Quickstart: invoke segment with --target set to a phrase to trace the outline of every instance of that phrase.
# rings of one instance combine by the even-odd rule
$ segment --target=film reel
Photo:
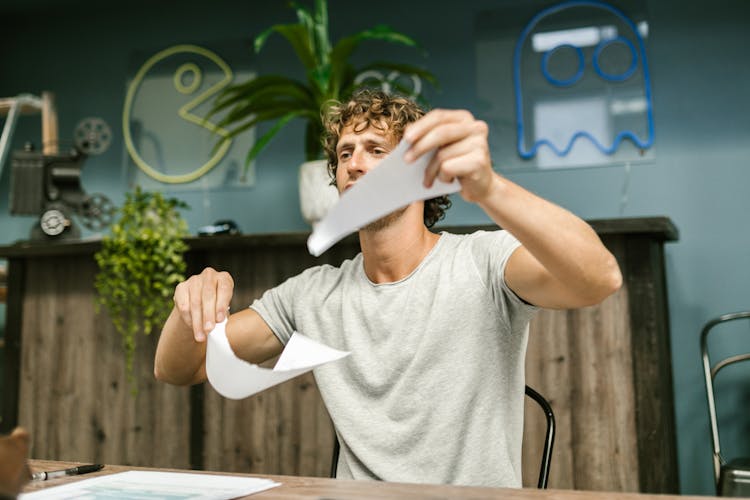
[[[74,140],[77,149],[87,155],[97,155],[103,153],[109,148],[112,138],[112,133],[110,128],[106,122],[100,118],[96,117],[88,117],[80,121],[77,125],[74,132]]]
[[[96,193],[85,198],[81,203],[80,207],[79,218],[84,226],[90,230],[95,231],[100,231],[112,223],[116,210],[111,201],[103,194]]]
[[[45,211],[40,218],[40,227],[44,234],[51,236],[58,236],[71,225],[71,221],[62,211],[54,208]]]

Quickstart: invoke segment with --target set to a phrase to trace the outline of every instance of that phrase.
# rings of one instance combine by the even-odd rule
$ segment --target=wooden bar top
[[[305,232],[201,236],[193,236],[185,239],[191,250],[205,250],[251,248],[260,246],[305,245],[310,233]],[[678,239],[678,230],[668,217],[654,217],[599,219],[587,221],[599,235],[623,234],[648,236],[654,239],[664,241],[674,241]],[[35,257],[92,254],[101,247],[101,237],[76,240],[44,241],[20,241],[13,244],[0,246],[0,258]],[[474,225],[472,226],[436,226],[433,230],[437,232],[444,231],[455,233],[469,233],[479,230],[497,230],[497,225]],[[347,237],[343,241],[355,241],[356,233]]]
[[[325,478],[269,475],[256,475],[214,472],[216,474],[267,478],[279,482],[281,486],[245,497],[249,499],[329,499],[338,498],[381,499],[385,498],[414,499],[428,498],[475,499],[538,500],[592,500],[597,499],[626,500],[706,500],[712,497],[700,496],[685,496],[593,491],[561,490],[552,490],[475,487],[444,485],[432,485],[367,481],[357,481]],[[76,481],[131,470],[144,470],[209,474],[213,472],[106,465],[100,472],[77,476],[72,476],[29,483],[23,491],[27,493]],[[46,460],[30,460],[31,472],[58,470],[82,464],[75,462],[52,461]]]

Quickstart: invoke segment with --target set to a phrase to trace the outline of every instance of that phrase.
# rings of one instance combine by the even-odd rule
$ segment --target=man
[[[30,437],[27,431],[21,428],[15,428],[10,435],[0,437],[0,499],[5,498],[15,498],[20,492],[24,484],[29,481],[31,476],[27,461]]]
[[[471,485],[520,486],[524,383],[524,360],[529,320],[538,307],[574,308],[596,304],[618,289],[622,281],[618,266],[592,229],[576,216],[524,190],[492,171],[486,125],[466,111],[435,110],[425,115],[412,101],[365,89],[327,112],[325,144],[330,168],[340,193],[354,185],[405,138],[411,145],[405,156],[407,163],[434,149],[438,150],[426,170],[424,182],[429,187],[436,179],[460,181],[462,198],[478,204],[503,230],[469,235],[435,234],[426,227],[440,217],[442,201],[415,202],[358,231],[362,253],[337,268],[328,265],[311,268],[268,291],[249,308],[231,315],[225,330],[236,355],[255,364],[279,354],[294,330],[335,348],[352,352],[350,357],[315,369],[315,377],[342,444],[337,477]],[[205,381],[205,339],[216,323],[224,320],[234,285],[229,274],[208,269],[176,286],[174,308],[164,327],[156,353],[155,374],[158,379],[179,385]]]

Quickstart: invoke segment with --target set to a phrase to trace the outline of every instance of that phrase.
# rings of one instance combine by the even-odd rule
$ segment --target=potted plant
[[[417,48],[417,44],[413,39],[386,26],[380,25],[343,38],[332,44],[329,35],[327,0],[315,0],[314,11],[296,3],[291,4],[297,15],[297,23],[273,25],[254,39],[254,51],[259,54],[270,35],[278,33],[288,41],[305,71],[306,78],[304,82],[282,75],[261,75],[249,81],[229,86],[218,95],[209,115],[222,112],[227,114],[219,121],[219,126],[229,130],[229,137],[234,137],[263,122],[272,122],[272,126],[256,141],[245,158],[245,169],[252,162],[282,128],[293,119],[300,118],[306,122],[305,141],[305,157],[308,162],[316,162],[313,167],[308,163],[302,166],[300,174],[301,181],[309,177],[324,179],[323,188],[329,184],[322,152],[321,138],[323,131],[321,112],[330,100],[338,100],[350,94],[360,83],[362,77],[377,71],[392,75],[398,74],[416,77],[435,84],[432,73],[412,65],[378,61],[355,68],[350,59],[353,52],[363,41],[378,40]],[[306,196],[301,185],[301,203],[304,216],[311,222],[322,217],[320,207],[306,207],[311,201],[314,206],[320,197],[337,199],[337,192],[330,186],[327,194]],[[410,91],[396,80],[392,87],[406,93]],[[309,168],[317,168],[320,173],[308,174]],[[313,214],[305,215],[306,208],[313,208]]]
[[[183,238],[188,235],[188,225],[177,209],[188,207],[184,202],[171,198],[166,199],[159,192],[144,192],[138,186],[133,193],[126,193],[126,201],[119,210],[120,216],[111,227],[111,234],[103,237],[101,249],[94,255],[99,268],[95,280],[95,287],[97,291],[97,308],[104,306],[108,311],[116,331],[121,335],[126,358],[126,369],[129,382],[135,391],[133,364],[137,335],[141,332],[147,335],[155,328],[163,324],[172,309],[170,298],[176,285],[183,280],[186,266],[183,256],[188,247]]]

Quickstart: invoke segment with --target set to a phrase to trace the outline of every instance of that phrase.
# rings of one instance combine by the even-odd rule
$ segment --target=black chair
[[[554,414],[551,407],[544,397],[527,385],[525,388],[525,394],[535,401],[541,408],[545,414],[547,425],[538,481],[538,489],[547,489],[551,459],[555,434],[555,423]],[[336,477],[338,459],[340,450],[340,446],[336,435],[334,433],[334,444],[330,476],[332,479]]]
[[[713,383],[719,371],[727,366],[742,361],[750,360],[750,353],[747,353],[726,357],[711,365],[708,350],[708,336],[712,329],[718,325],[741,320],[750,320],[750,311],[744,311],[720,316],[706,323],[701,332],[701,350],[710,422],[713,453],[714,476],[717,494],[721,496],[738,496],[743,497],[750,496],[750,458],[746,457],[733,459],[727,462],[721,454],[718,424]]]

